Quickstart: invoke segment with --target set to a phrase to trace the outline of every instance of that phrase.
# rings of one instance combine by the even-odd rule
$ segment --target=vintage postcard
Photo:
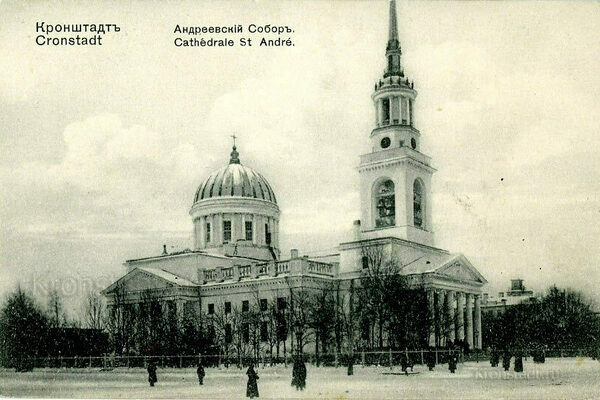
[[[598,75],[600,2],[346,0],[132,1],[16,1],[0,0],[0,221],[0,396],[23,398],[264,398],[397,399],[598,398],[600,394],[600,79]]]

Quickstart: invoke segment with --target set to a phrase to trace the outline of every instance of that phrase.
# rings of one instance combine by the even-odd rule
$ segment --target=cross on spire
[[[232,151],[230,155],[230,164],[240,164],[239,155],[236,148],[235,141],[237,137],[235,134],[231,135],[231,136],[233,139],[233,146]]]

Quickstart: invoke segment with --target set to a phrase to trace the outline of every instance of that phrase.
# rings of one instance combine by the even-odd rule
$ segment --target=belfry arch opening
[[[375,227],[380,228],[392,226],[395,226],[395,186],[392,180],[388,179],[384,179],[375,185],[374,190],[375,218]]]
[[[413,183],[413,224],[415,227],[424,228],[425,222],[425,209],[424,186],[423,182],[419,179],[415,179]]]

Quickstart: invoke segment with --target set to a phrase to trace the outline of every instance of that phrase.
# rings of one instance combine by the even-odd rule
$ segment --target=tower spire
[[[398,33],[397,24],[396,9],[395,0],[390,0],[389,19],[389,36],[388,41],[387,50],[398,49],[399,45]]]
[[[400,44],[398,37],[398,32],[396,10],[396,4],[395,0],[390,0],[389,17],[389,35],[386,49],[387,67],[384,74],[384,77],[393,76],[398,76],[403,77],[404,75],[401,66],[401,53],[402,55]]]

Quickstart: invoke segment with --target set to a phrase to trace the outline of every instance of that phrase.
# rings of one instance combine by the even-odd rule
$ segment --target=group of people
[[[502,358],[502,366],[506,372],[510,369],[511,361],[513,354],[507,350],[503,351],[501,357],[500,352],[493,348],[490,351],[490,363],[492,367],[497,367],[500,361],[500,357]],[[523,372],[523,351],[515,351],[514,354],[515,359],[514,363],[514,372]]]
[[[297,390],[303,390],[306,385],[306,381],[307,371],[306,366],[300,357],[297,357],[293,364],[292,375],[292,386],[295,386]],[[249,398],[259,397],[258,382],[259,376],[254,367],[253,363],[251,363],[246,373],[248,377],[246,396]],[[151,387],[157,382],[157,367],[155,362],[151,360],[147,364],[148,380]],[[197,370],[197,374],[199,385],[203,385],[204,378],[206,374],[202,363],[198,363]]]

